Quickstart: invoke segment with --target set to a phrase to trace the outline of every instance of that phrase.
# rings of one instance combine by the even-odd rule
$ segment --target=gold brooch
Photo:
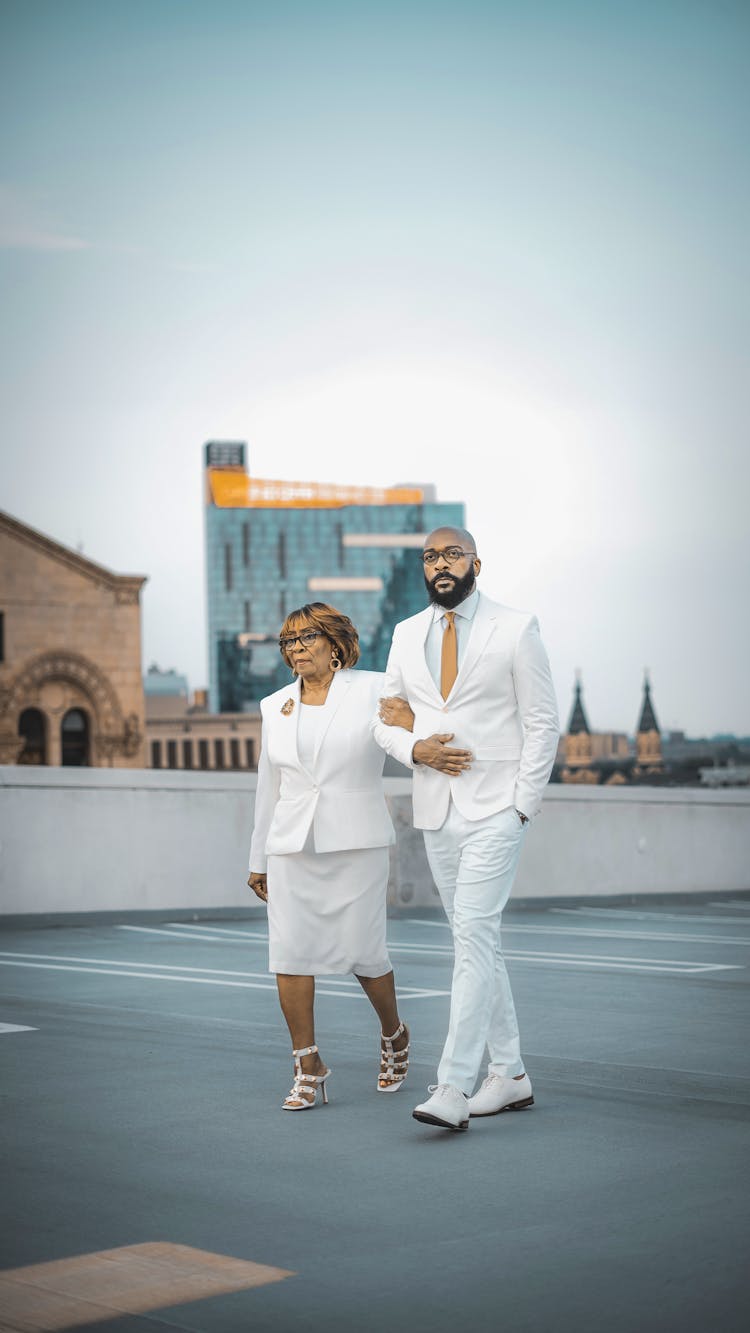
[[[285,716],[289,716],[292,712],[294,708],[294,700],[290,698],[282,705],[280,712]]]

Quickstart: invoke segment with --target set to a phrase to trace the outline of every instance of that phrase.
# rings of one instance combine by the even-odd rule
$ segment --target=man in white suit
[[[468,1128],[469,1118],[532,1106],[532,1088],[521,1057],[515,1008],[500,943],[501,915],[512,888],[525,831],[538,810],[555,759],[559,730],[555,696],[548,662],[535,616],[492,602],[475,587],[481,564],[470,532],[443,527],[428,535],[422,555],[430,607],[395,626],[380,711],[372,726],[374,737],[387,752],[413,770],[414,825],[423,830],[429,864],[453,933],[455,953],[449,1028],[431,1097],[412,1112],[418,1121],[455,1130]],[[472,1096],[486,1045],[489,1051],[487,1078]]]

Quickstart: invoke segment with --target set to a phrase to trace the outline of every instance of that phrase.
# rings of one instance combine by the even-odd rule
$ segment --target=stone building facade
[[[0,511],[0,763],[146,767],[144,707],[141,667],[140,593],[145,576],[118,575]]]
[[[147,700],[146,730],[148,742],[148,763],[151,768],[257,771],[261,740],[261,713],[213,714],[201,709],[189,708],[182,715],[164,716],[164,710],[154,709],[152,701]]]

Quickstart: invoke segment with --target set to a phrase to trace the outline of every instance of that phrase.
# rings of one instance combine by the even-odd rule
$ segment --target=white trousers
[[[453,933],[455,956],[452,985],[449,1028],[438,1070],[438,1083],[449,1083],[469,1095],[473,1092],[486,1045],[489,1051],[488,1072],[511,1077],[524,1073],[514,1001],[501,948],[501,914],[511,892],[526,828],[513,806],[475,822],[463,818],[452,801],[441,829],[423,831],[430,868]]]

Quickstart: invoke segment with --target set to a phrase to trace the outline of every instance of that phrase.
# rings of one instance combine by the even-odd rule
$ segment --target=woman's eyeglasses
[[[302,647],[311,647],[321,635],[321,631],[317,630],[306,630],[296,635],[280,637],[279,642],[279,646],[282,651],[290,651],[298,641]]]

